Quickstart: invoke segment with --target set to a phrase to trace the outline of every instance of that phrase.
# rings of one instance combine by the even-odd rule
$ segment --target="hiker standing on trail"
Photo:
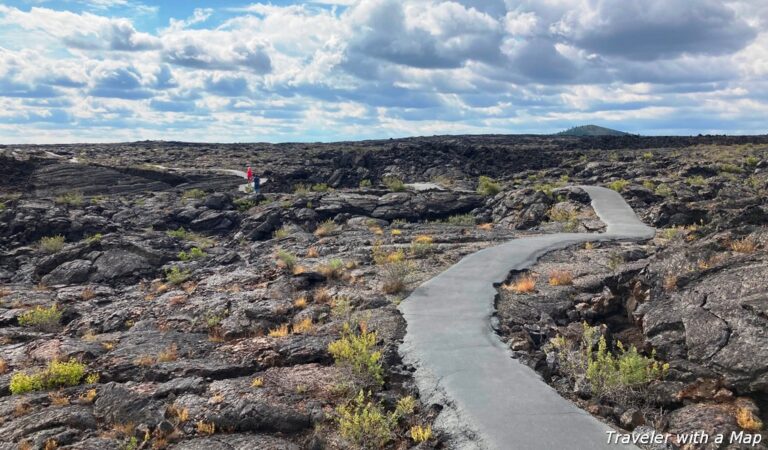
[[[253,185],[254,193],[256,193],[258,194],[260,190],[260,177],[257,175],[253,175],[252,173],[253,181]]]
[[[249,165],[247,168],[246,177],[247,175],[247,181],[250,183],[252,181],[253,177],[253,171],[251,167]]]

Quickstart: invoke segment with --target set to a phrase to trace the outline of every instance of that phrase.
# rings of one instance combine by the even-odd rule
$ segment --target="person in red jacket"
[[[246,174],[247,174],[247,181],[250,182],[252,181],[253,177],[253,171],[251,167],[249,166],[248,166]]]

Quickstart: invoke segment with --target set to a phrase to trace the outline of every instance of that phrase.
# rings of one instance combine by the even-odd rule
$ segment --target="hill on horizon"
[[[557,133],[558,136],[624,136],[630,134],[625,132],[595,125],[585,125],[583,126],[577,126],[561,132]]]

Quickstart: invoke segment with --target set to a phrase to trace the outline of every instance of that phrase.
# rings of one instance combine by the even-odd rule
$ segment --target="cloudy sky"
[[[241,142],[268,141],[319,141],[462,133],[549,133],[575,125],[593,123],[644,134],[691,134],[704,133],[765,134],[768,130],[768,0],[337,0],[245,2],[235,0],[143,2],[136,0],[5,0],[0,6],[0,143],[35,143],[121,141],[147,139]]]

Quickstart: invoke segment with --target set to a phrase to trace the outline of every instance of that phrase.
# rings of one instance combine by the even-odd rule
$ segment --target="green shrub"
[[[370,393],[366,394],[361,390],[348,404],[337,407],[337,421],[340,433],[342,437],[357,448],[366,449],[382,449],[393,439],[393,429],[397,421],[395,416],[385,412],[381,405],[373,402],[370,398]]]
[[[348,368],[362,382],[367,385],[381,386],[383,382],[383,369],[381,361],[382,353],[376,349],[377,332],[370,332],[363,326],[360,334],[355,334],[347,323],[343,329],[341,338],[329,344],[328,350],[338,365]]]
[[[291,271],[296,267],[297,258],[294,254],[282,249],[278,249],[276,255],[279,265],[287,270]]]
[[[601,336],[597,340],[598,328],[584,323],[581,338],[576,342],[572,342],[559,335],[546,346],[546,351],[554,351],[557,356],[561,373],[575,381],[583,377],[589,382],[593,396],[622,402],[637,397],[650,382],[665,377],[670,365],[661,363],[655,359],[655,351],[648,357],[641,355],[633,345],[627,350],[619,340],[616,345],[618,351],[615,355],[609,351],[605,337]],[[597,350],[593,349],[597,341]]]
[[[52,389],[60,387],[79,385],[85,375],[86,369],[85,365],[72,359],[68,362],[53,361],[49,363],[47,368],[35,373],[29,374],[25,372],[17,372],[13,374],[10,383],[10,392],[15,395],[33,391]]]
[[[686,181],[689,185],[694,186],[702,186],[706,185],[707,181],[704,177],[700,175],[698,175],[694,176],[688,177]]]
[[[195,259],[201,259],[207,256],[207,255],[201,248],[197,247],[193,247],[189,253],[183,251],[179,252],[178,256],[179,260],[183,261],[187,261]]]
[[[666,184],[662,183],[658,185],[654,191],[656,195],[658,195],[662,197],[670,197],[673,193],[672,189]]]
[[[165,274],[166,280],[170,283],[175,285],[179,285],[183,283],[188,280],[191,276],[191,271],[188,269],[182,269],[178,266],[174,266],[166,271]]]
[[[446,222],[451,225],[464,226],[475,226],[475,219],[472,214],[466,213],[468,214],[461,214],[455,215],[448,217]]]
[[[607,187],[617,192],[621,192],[624,188],[630,184],[631,183],[627,180],[621,179],[608,183]]]
[[[176,238],[179,239],[187,239],[189,233],[185,228],[181,227],[176,230],[170,230],[165,233],[170,237]]]
[[[501,184],[497,182],[491,178],[487,176],[480,176],[479,179],[477,190],[478,193],[485,196],[492,196],[498,194],[501,190]]]
[[[70,193],[65,193],[56,197],[55,201],[56,203],[71,206],[81,206],[84,202],[84,198],[82,194],[78,192],[68,192]]]
[[[90,244],[97,243],[101,241],[103,237],[103,233],[96,233],[86,237],[86,242]]]
[[[195,188],[190,190],[185,191],[182,195],[182,200],[186,200],[197,199],[197,200],[202,199],[206,197],[206,193],[203,190]]]
[[[364,179],[360,181],[359,186],[360,188],[364,188],[371,187],[372,185],[372,183],[370,179]]]
[[[718,168],[720,172],[725,173],[735,174],[739,174],[743,172],[743,169],[738,166],[734,164],[728,163],[721,163],[723,164],[719,164]]]
[[[315,192],[326,192],[330,190],[328,184],[324,183],[317,183],[312,186],[311,190]]]
[[[278,239],[282,239],[289,236],[291,232],[289,228],[285,225],[280,228],[274,231],[273,234],[273,238]]]
[[[0,212],[1,212],[7,209],[5,202],[1,201],[0,202]]]
[[[654,156],[652,152],[645,152],[642,154],[642,158],[647,161],[648,161],[652,160]]]
[[[555,188],[556,190],[559,186],[549,183],[538,183],[533,186],[534,191],[542,192],[546,195],[550,197],[551,197]]]
[[[54,331],[59,328],[60,322],[62,315],[62,311],[55,304],[47,308],[40,306],[38,306],[21,314],[18,318],[19,325],[25,327],[31,327],[41,331],[50,332]]]
[[[750,167],[755,167],[760,162],[759,158],[753,155],[752,156],[748,156],[745,160],[745,164]]]
[[[65,242],[65,237],[61,235],[52,236],[46,237],[41,238],[39,242],[39,248],[43,251],[51,254],[56,253],[63,249]]]
[[[299,183],[299,184],[294,185],[294,194],[296,194],[301,195],[310,193],[310,189],[308,185]]]
[[[384,177],[383,182],[388,189],[394,192],[400,192],[405,190],[405,186],[404,182],[400,179],[396,177],[392,176],[387,176],[389,177]]]
[[[233,202],[238,211],[243,212],[247,211],[259,204],[255,201],[250,199],[244,198],[239,198]]]
[[[654,182],[650,180],[647,180],[643,181],[643,187],[650,190],[650,191],[654,191],[656,188],[656,186]]]
[[[194,233],[188,231],[181,226],[178,230],[170,230],[166,232],[167,235],[174,238],[191,241],[196,243],[199,248],[203,249],[209,248],[216,244],[214,240],[198,233]]]

